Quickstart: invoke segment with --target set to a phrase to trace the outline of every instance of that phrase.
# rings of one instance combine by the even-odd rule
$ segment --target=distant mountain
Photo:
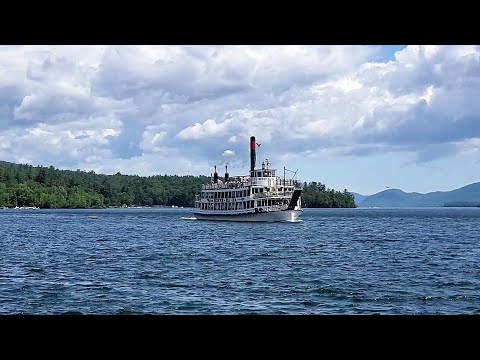
[[[356,205],[359,206],[359,205],[364,199],[368,197],[367,195],[363,195],[358,193],[352,192],[350,192],[354,197]]]
[[[360,202],[355,201],[359,207],[429,207],[444,206],[456,202],[475,203],[480,202],[480,182],[477,182],[452,191],[440,191],[423,194],[414,192],[408,193],[398,189],[389,189],[366,197]]]

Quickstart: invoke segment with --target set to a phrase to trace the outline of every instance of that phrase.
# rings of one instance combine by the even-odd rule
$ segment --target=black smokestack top
[[[227,164],[225,167],[225,183],[229,180],[229,176],[227,168]]]
[[[253,136],[251,136],[250,141],[250,153],[251,167],[251,171],[253,172],[255,168],[256,150],[256,146],[255,137]]]
[[[214,177],[214,183],[218,183],[218,174],[216,170],[216,165],[213,167],[215,168]]]

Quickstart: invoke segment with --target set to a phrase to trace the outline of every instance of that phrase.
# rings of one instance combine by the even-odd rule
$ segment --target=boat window
[[[270,171],[265,171],[264,174],[265,177],[270,177],[271,175],[270,176]]]
[[[257,172],[257,177],[261,177],[262,175],[262,173],[261,172]]]

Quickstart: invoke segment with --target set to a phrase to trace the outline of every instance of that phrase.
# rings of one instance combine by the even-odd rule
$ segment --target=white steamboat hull
[[[276,211],[259,213],[243,214],[237,214],[227,215],[198,213],[194,212],[193,214],[197,220],[227,221],[254,222],[292,222],[297,221],[303,210],[284,210],[282,211]]]

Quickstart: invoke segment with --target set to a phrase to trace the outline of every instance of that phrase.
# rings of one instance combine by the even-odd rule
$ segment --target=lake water
[[[210,222],[191,220],[190,209],[168,209],[51,210],[0,210],[0,314],[438,314],[480,314],[480,208],[376,209],[305,209],[299,223],[254,223]]]

